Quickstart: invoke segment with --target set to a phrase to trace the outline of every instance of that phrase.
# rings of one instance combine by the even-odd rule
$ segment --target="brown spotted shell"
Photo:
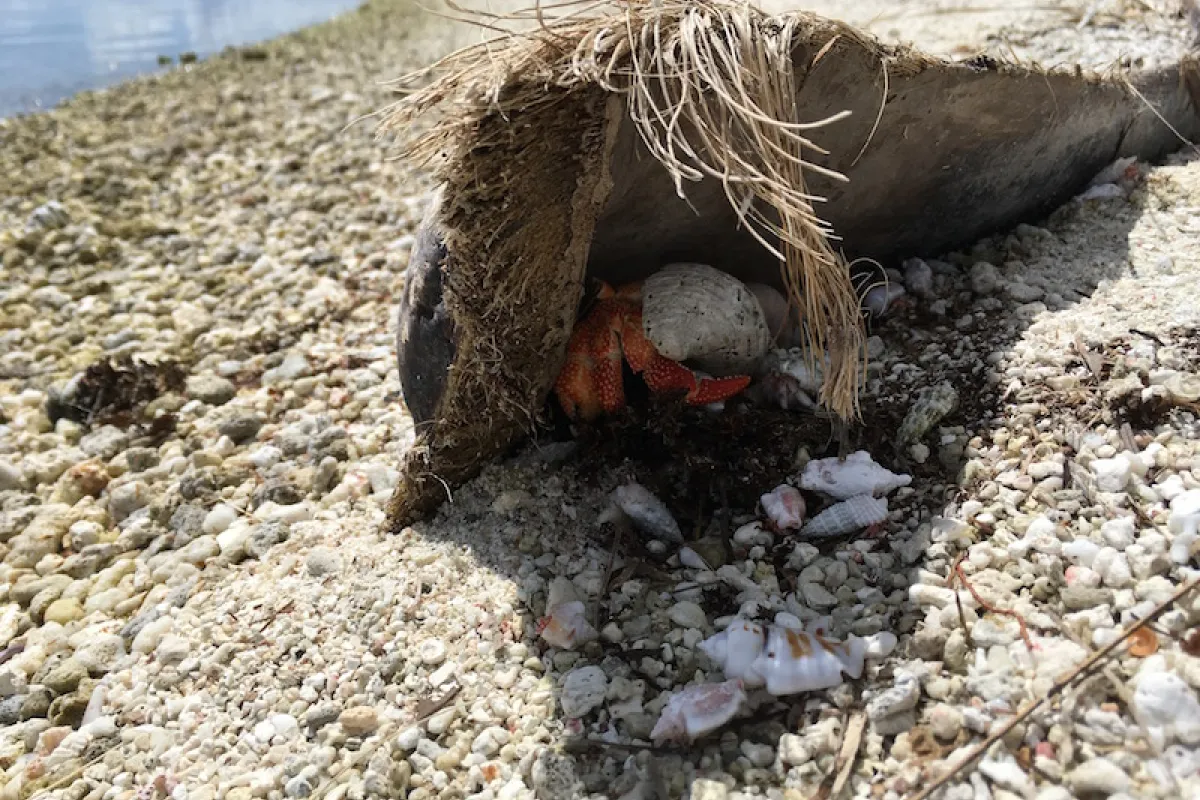
[[[766,353],[770,345],[770,332],[763,310],[753,292],[739,280],[710,266],[693,263],[677,263],[669,265],[647,278],[643,285],[643,326],[646,336],[662,355],[677,362],[688,362],[715,377],[749,372]]]

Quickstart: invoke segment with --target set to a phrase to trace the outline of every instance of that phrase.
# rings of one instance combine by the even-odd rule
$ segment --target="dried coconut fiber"
[[[937,254],[1049,211],[1079,191],[1104,166],[1125,155],[1151,161],[1177,149],[1200,131],[1200,70],[1190,58],[1163,72],[1098,74],[981,59],[957,63],[878,41],[851,26],[802,13],[769,16],[749,4],[695,0],[687,2],[560,4],[506,17],[469,13],[468,19],[494,31],[511,21],[524,27],[456,53],[400,83],[405,97],[385,111],[380,131],[407,134],[400,154],[432,165],[441,184],[412,252],[400,309],[398,344],[402,392],[418,429],[388,511],[394,530],[430,515],[461,484],[531,431],[561,367],[588,277],[616,283],[643,278],[671,260],[702,260],[748,282],[772,283],[801,310],[810,358],[828,352],[830,365],[820,401],[844,420],[858,418],[858,392],[865,373],[864,331],[846,260]],[[432,125],[420,118],[440,111]]]

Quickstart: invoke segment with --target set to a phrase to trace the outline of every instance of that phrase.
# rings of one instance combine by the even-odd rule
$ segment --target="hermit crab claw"
[[[591,420],[605,413],[611,414],[621,410],[625,404],[622,370],[622,360],[628,363],[634,373],[642,377],[651,391],[660,394],[683,392],[685,402],[691,405],[708,405],[733,397],[746,388],[752,379],[747,374],[715,378],[701,377],[683,365],[662,355],[645,334],[642,310],[642,286],[640,282],[615,288],[602,284],[595,307],[577,324],[568,344],[566,361],[555,384],[555,392],[565,413],[573,419]]]

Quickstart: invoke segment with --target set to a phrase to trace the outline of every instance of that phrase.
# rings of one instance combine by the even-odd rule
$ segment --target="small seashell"
[[[844,500],[860,495],[880,496],[911,483],[911,476],[906,474],[896,474],[874,462],[870,454],[865,451],[859,451],[848,455],[844,460],[834,457],[810,461],[800,477],[800,488],[823,493],[839,500]]]
[[[741,680],[733,679],[724,682],[693,685],[671,695],[651,733],[651,739],[656,744],[667,742],[688,743],[727,724],[738,712],[747,699]]]
[[[1162,386],[1166,389],[1174,403],[1183,405],[1200,402],[1200,375],[1175,372],[1165,378],[1162,382]]]
[[[821,537],[836,536],[857,531],[886,520],[888,515],[886,498],[875,498],[869,495],[860,495],[835,504],[824,510],[812,518],[802,530],[802,534],[807,537]]]
[[[782,484],[769,493],[761,495],[760,502],[768,519],[769,525],[778,531],[799,530],[802,526],[806,508],[805,501],[797,488],[787,484]]]
[[[733,622],[723,631],[701,642],[698,646],[713,662],[719,665],[727,678],[742,680],[747,688],[756,688],[762,685],[761,678],[751,671],[751,667],[758,658],[765,644],[766,631],[763,626],[743,619],[738,619]]]
[[[538,623],[538,631],[541,638],[554,647],[570,650],[598,637],[598,633],[586,618],[586,605],[578,598],[573,584],[566,578],[559,577],[552,581],[548,591],[547,614]]]
[[[665,504],[646,488],[634,482],[617,487],[612,496],[616,504],[633,522],[638,529],[655,538],[674,543],[682,543],[684,540],[678,524]]]
[[[739,280],[710,266],[692,263],[676,263],[665,267],[644,280],[642,293],[643,332],[661,355],[678,362],[691,362],[699,368],[716,376],[725,376],[750,372],[770,347],[770,334],[764,313],[753,292]]]
[[[944,382],[938,385],[921,389],[897,432],[897,439],[900,444],[908,444],[918,441],[944,418],[958,407],[959,395],[951,384]]]
[[[863,639],[852,636],[844,643],[827,638],[823,626],[815,625],[806,631],[774,626],[769,629],[765,646],[749,669],[772,696],[779,696],[830,688],[842,684],[844,674],[856,679],[862,675],[867,646]]]

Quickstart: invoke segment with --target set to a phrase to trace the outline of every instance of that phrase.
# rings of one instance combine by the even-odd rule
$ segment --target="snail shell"
[[[651,738],[657,745],[666,742],[690,742],[728,723],[739,711],[747,698],[741,680],[732,679],[721,683],[709,683],[688,686],[670,696],[651,734]]]
[[[646,279],[643,284],[643,328],[646,336],[662,356],[677,362],[691,362],[700,369],[717,377],[750,372],[770,347],[770,332],[763,310],[753,292],[739,280],[710,266],[692,263],[678,263],[669,265]]]
[[[943,383],[922,389],[919,393],[897,432],[897,440],[902,444],[917,442],[946,416],[958,408],[959,395],[950,383]]]
[[[836,687],[844,681],[843,673],[855,679],[862,675],[867,647],[864,640],[853,636],[842,642],[826,638],[824,630],[818,628],[802,631],[773,625],[769,630],[765,647],[751,668],[762,679],[769,695],[781,696]]]
[[[876,463],[866,451],[858,451],[842,459],[834,457],[810,461],[804,470],[800,480],[801,488],[818,491],[839,500],[844,500],[860,495],[882,495],[911,483],[911,476],[904,474],[896,474]]]
[[[802,530],[803,535],[807,537],[821,537],[836,536],[857,531],[887,519],[888,514],[886,497],[877,499],[864,493],[833,505],[814,516]]]

